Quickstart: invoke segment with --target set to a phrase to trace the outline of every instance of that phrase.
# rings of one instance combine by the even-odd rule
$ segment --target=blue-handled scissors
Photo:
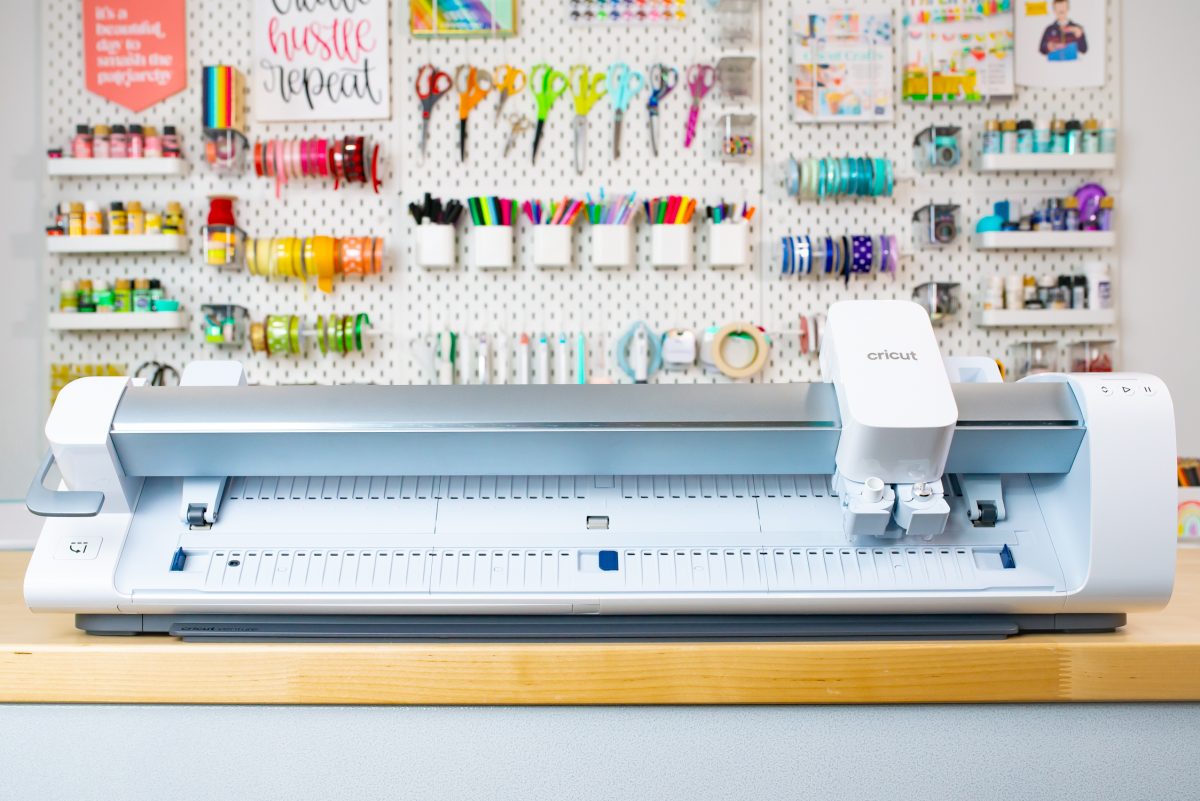
[[[677,86],[679,74],[677,69],[661,63],[651,66],[648,72],[651,91],[647,105],[650,136],[653,155],[658,156],[657,141],[657,132],[659,116],[659,109],[662,101]]]
[[[622,124],[624,114],[633,98],[641,91],[645,84],[644,76],[624,63],[614,63],[608,70],[607,76],[608,86],[608,96],[613,106],[615,112],[614,123],[614,159],[619,159]]]
[[[532,158],[535,163],[547,116],[555,101],[568,89],[569,83],[567,76],[546,64],[537,64],[530,72],[529,83],[537,104],[537,119],[533,147]]]

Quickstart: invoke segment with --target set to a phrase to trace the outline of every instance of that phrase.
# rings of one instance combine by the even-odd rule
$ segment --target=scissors
[[[650,137],[653,155],[658,156],[657,141],[657,131],[660,105],[664,98],[671,93],[678,83],[678,70],[661,63],[652,66],[649,70],[649,79],[651,91],[648,103],[648,114]]]
[[[715,69],[711,65],[703,64],[697,64],[690,67],[687,76],[688,86],[693,99],[686,126],[685,147],[690,148],[695,138],[696,131],[699,117],[701,100],[710,92],[715,83]]]
[[[602,73],[593,74],[587,65],[573,65],[569,72],[569,87],[574,100],[576,116],[573,125],[575,140],[575,166],[578,174],[583,174],[586,165],[587,115],[597,102],[607,94],[605,83],[606,74]]]
[[[490,73],[470,65],[460,65],[456,70],[454,84],[459,96],[460,139],[460,160],[465,161],[467,130],[467,121],[470,111],[481,102],[494,87],[494,82]]]
[[[513,147],[518,136],[532,127],[531,122],[527,116],[517,113],[508,115],[507,120],[511,126],[510,134],[507,139],[503,155],[507,156]]]
[[[506,64],[499,66],[494,74],[496,79],[495,89],[499,94],[499,99],[496,108],[496,114],[494,124],[498,124],[501,117],[504,105],[510,97],[521,92],[526,87],[526,76],[525,72],[511,65]]]
[[[555,101],[567,90],[569,83],[567,76],[555,70],[547,64],[538,64],[531,70],[530,81],[533,93],[537,103],[537,121],[533,145],[533,161],[536,162],[536,156],[543,134],[545,122],[549,112]]]
[[[607,77],[608,91],[608,96],[615,110],[614,125],[614,159],[619,159],[622,123],[624,115],[633,97],[641,91],[645,84],[644,77],[641,73],[631,69],[627,64],[617,63],[610,66]]]
[[[422,109],[422,129],[420,141],[420,149],[423,156],[426,152],[426,148],[431,112],[435,104],[452,87],[452,81],[449,75],[438,70],[431,64],[426,64],[419,69],[415,85]],[[422,81],[426,82],[425,87],[422,91]]]

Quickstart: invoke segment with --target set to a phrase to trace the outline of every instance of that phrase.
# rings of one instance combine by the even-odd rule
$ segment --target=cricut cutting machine
[[[178,388],[134,387],[124,378],[84,378],[64,387],[46,425],[51,452],[28,496],[29,509],[48,518],[28,570],[24,594],[33,610],[77,612],[80,627],[96,633],[168,632],[187,637],[700,637],[1005,635],[1021,630],[1101,630],[1120,626],[1127,611],[1161,607],[1171,594],[1174,571],[1174,418],[1167,388],[1156,378],[1132,374],[1046,375],[1013,384],[951,384],[925,312],[907,301],[837,303],[829,311],[821,365],[827,384],[250,387],[232,362],[193,365]],[[58,491],[42,487],[52,461],[64,477]]]

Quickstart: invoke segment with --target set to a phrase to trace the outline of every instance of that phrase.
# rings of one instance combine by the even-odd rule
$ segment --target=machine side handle
[[[52,452],[48,450],[26,495],[26,506],[31,513],[45,517],[89,517],[98,515],[104,503],[104,494],[99,491],[64,491],[47,489],[43,484],[55,460]]]

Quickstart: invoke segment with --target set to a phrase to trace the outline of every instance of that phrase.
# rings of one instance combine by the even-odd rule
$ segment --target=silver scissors
[[[665,97],[671,93],[678,83],[678,70],[662,63],[653,65],[648,71],[651,91],[647,106],[650,137],[653,155],[658,156],[657,141],[657,132],[659,120],[659,111],[661,103]]]
[[[517,113],[513,113],[505,117],[511,126],[510,134],[507,139],[504,151],[504,156],[507,156],[515,144],[517,137],[532,127],[532,122],[527,116]]]

